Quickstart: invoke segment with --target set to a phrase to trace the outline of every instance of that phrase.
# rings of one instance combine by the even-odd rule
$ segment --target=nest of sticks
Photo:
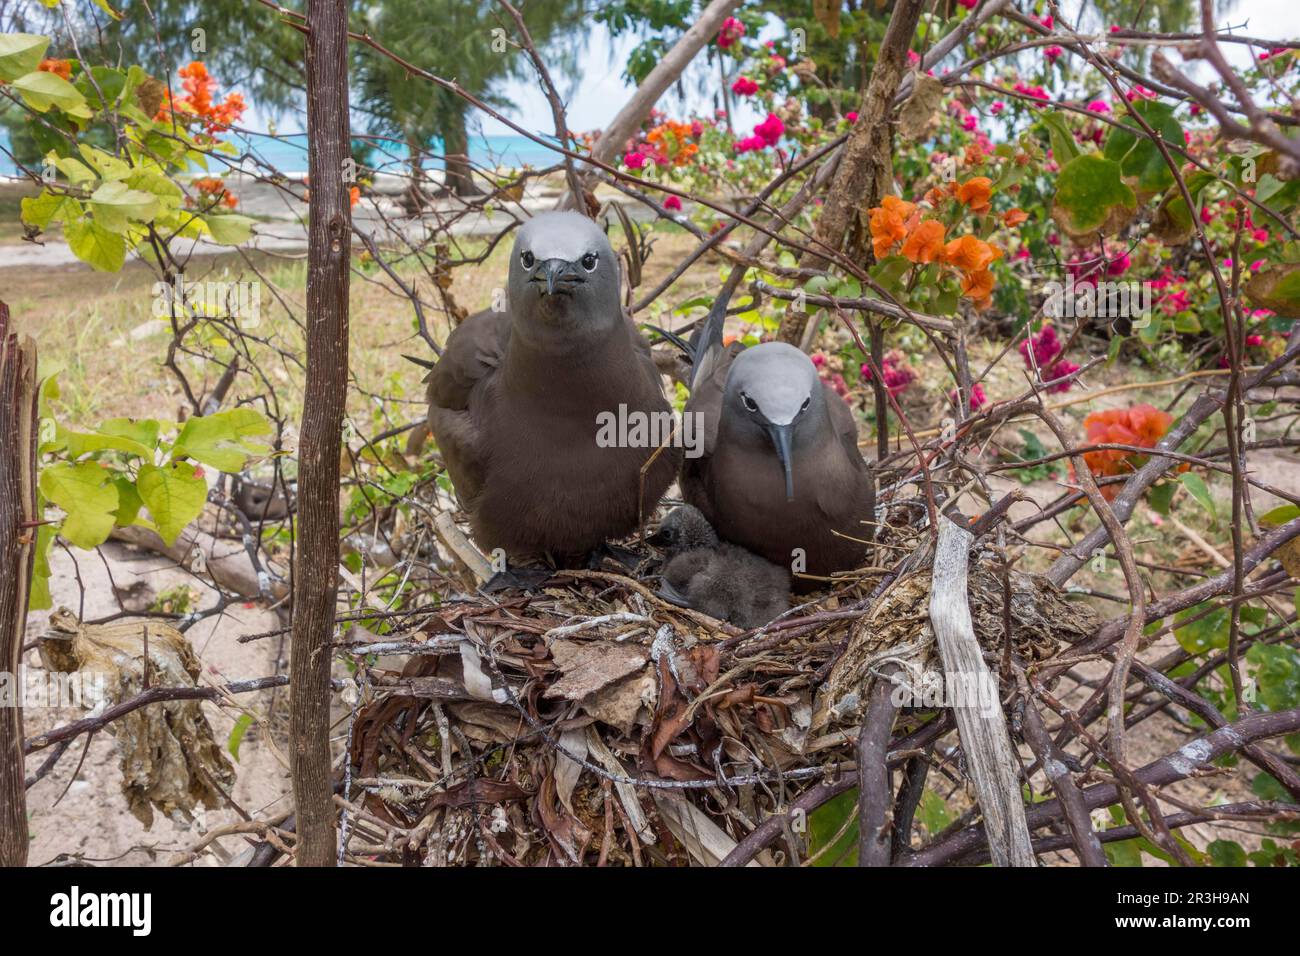
[[[437,606],[386,617],[383,635],[357,625],[345,634],[345,649],[358,664],[339,820],[349,860],[426,865],[785,865],[806,859],[805,837],[785,826],[784,838],[754,852],[759,823],[787,811],[799,795],[853,770],[862,705],[887,662],[891,681],[911,694],[894,725],[895,742],[927,747],[953,728],[945,710],[925,705],[927,688],[942,674],[928,612],[931,531],[892,524],[881,529],[874,561],[763,628],[748,632],[660,599],[649,549],[634,572],[608,565],[600,570],[558,571],[540,590],[485,593],[471,586]],[[992,550],[975,545],[970,566],[969,605],[980,647],[993,673],[1007,654],[1041,663],[1097,629],[1096,615],[1040,577],[1006,569]]]

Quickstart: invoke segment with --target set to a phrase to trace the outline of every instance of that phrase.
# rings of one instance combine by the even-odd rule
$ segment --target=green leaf
[[[1189,472],[1181,475],[1179,479],[1183,485],[1217,523],[1217,514],[1213,499],[1203,479],[1199,475]]]
[[[46,112],[52,107],[56,107],[66,113],[87,120],[92,115],[81,92],[68,81],[53,73],[37,70],[15,80],[11,84],[12,88],[19,91],[28,105],[38,112]]]
[[[1126,179],[1135,180],[1137,191],[1147,194],[1159,192],[1174,184],[1174,175],[1156,143],[1129,117],[1132,127],[1112,126],[1103,150],[1105,158],[1119,162],[1122,174]],[[1172,106],[1152,100],[1139,100],[1129,104],[1129,109],[1137,114],[1158,133],[1165,143],[1181,148],[1185,145],[1184,131],[1174,115]]]
[[[1267,308],[1286,316],[1300,314],[1300,264],[1273,264],[1268,269],[1255,274],[1245,283],[1245,291],[1252,303],[1258,308]]]
[[[0,34],[0,81],[8,82],[36,71],[50,43],[50,39],[45,36],[20,33]]]
[[[1230,612],[1225,608],[1216,608],[1205,616],[1184,626],[1175,629],[1174,635],[1181,647],[1190,654],[1201,654],[1213,649],[1227,648],[1230,623]],[[1199,606],[1185,613],[1183,617],[1189,616],[1202,610],[1204,606]]]
[[[852,789],[832,799],[808,815],[809,843],[810,856],[825,850],[814,865],[819,867],[854,866],[857,860],[857,789]],[[837,838],[842,827],[845,831]]]
[[[124,236],[110,231],[91,219],[85,218],[65,225],[65,236],[70,248],[77,257],[99,271],[116,272],[124,265],[126,253],[126,242]]]
[[[158,438],[158,422],[151,422],[154,427],[151,436],[148,428],[136,428],[130,419],[113,419],[101,425],[97,431],[92,433],[71,432],[60,428],[58,434],[59,446],[67,449],[69,459],[76,459],[85,454],[106,450],[116,450],[139,457],[151,463]]]
[[[80,217],[83,211],[81,203],[69,195],[44,190],[38,197],[26,197],[21,200],[21,215],[24,222],[43,230],[48,228],[51,222],[74,220]]]
[[[1218,867],[1247,867],[1247,858],[1244,849],[1236,842],[1225,840],[1215,840],[1206,847],[1213,866]]]
[[[213,214],[203,218],[214,241],[222,245],[239,245],[249,240],[255,220],[245,216],[233,214]]]
[[[1062,117],[1055,113],[1045,113],[1040,120],[1047,128],[1054,159],[1058,166],[1063,166],[1082,154],[1073,135]]]
[[[1147,494],[1147,501],[1157,513],[1167,516],[1170,512],[1171,500],[1178,486],[1172,482],[1165,481],[1151,488]]]
[[[135,483],[125,476],[119,476],[113,479],[119,498],[119,505],[114,514],[114,520],[117,527],[126,527],[135,524],[143,504],[136,487]]]
[[[141,467],[136,484],[139,495],[165,543],[169,546],[174,543],[184,529],[201,513],[207,497],[207,484],[190,463],[175,461],[161,467],[146,464]]]
[[[1057,189],[1052,210],[1053,219],[1074,239],[1089,238],[1098,231],[1109,233],[1123,226],[1130,219],[1129,211],[1136,209],[1136,196],[1131,188],[1123,182],[1119,163],[1095,154],[1080,155],[1061,168],[1057,181]]]
[[[251,440],[256,437],[269,434],[273,429],[263,414],[245,406],[207,416],[190,418],[186,421],[177,439],[172,452],[172,461],[189,457],[226,472],[240,472],[250,456],[266,454],[269,450],[265,444]]]
[[[49,587],[49,581],[51,574],[49,563],[49,549],[56,535],[55,527],[48,525],[43,525],[38,528],[35,544],[35,554],[32,580],[29,597],[29,610],[47,610],[53,607],[52,597]],[[44,514],[43,500],[37,514]]]
[[[119,506],[118,492],[112,481],[113,474],[94,462],[58,462],[42,470],[38,483],[43,494],[67,514],[59,532],[67,541],[82,549],[93,549],[106,540],[115,523],[114,514]]]
[[[238,762],[239,758],[239,750],[243,739],[253,722],[251,714],[244,713],[237,718],[229,735],[227,747],[233,758]]]
[[[125,233],[131,220],[148,223],[153,220],[158,210],[158,200],[153,194],[129,188],[125,183],[118,181],[109,181],[100,186],[90,197],[89,204],[98,222],[111,232]]]
[[[1300,506],[1286,504],[1275,508],[1260,516],[1258,520],[1262,524],[1275,527],[1280,526],[1300,516]]]
[[[945,801],[939,794],[927,788],[924,792],[918,807],[918,819],[927,832],[933,836],[945,829],[952,823],[952,816]]]

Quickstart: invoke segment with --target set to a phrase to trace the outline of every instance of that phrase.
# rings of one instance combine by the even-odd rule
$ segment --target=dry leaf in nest
[[[234,770],[215,738],[199,700],[174,700],[140,707],[108,725],[115,738],[123,777],[121,785],[132,813],[148,828],[152,825],[154,808],[168,816],[179,814],[187,820],[198,805],[215,810],[223,800],[218,786],[229,789],[234,784]],[[169,625],[152,622],[84,626],[65,608],[50,616],[53,630],[71,635],[71,639],[45,638],[40,643],[41,658],[50,670],[102,675],[106,706],[137,696],[144,688],[143,657],[147,640],[150,687],[193,687],[201,666],[184,635]]]
[[[835,720],[857,717],[871,684],[874,669],[887,660],[904,667],[915,699],[927,699],[934,690],[942,687],[942,669],[929,619],[930,573],[927,569],[900,580],[875,603],[869,614],[854,623],[846,650],[831,671],[818,696],[811,730],[816,733]],[[1010,571],[1012,648],[1024,660],[1043,660],[1054,655],[1062,643],[1075,643],[1095,633],[1101,623],[1095,611],[1083,602],[1067,600],[1061,590],[1041,575]],[[987,660],[996,666],[1004,644],[1004,588],[1001,570],[995,562],[985,560],[972,563],[969,581],[970,609],[975,632]]]
[[[901,109],[898,122],[898,132],[909,140],[922,140],[927,137],[939,114],[944,88],[942,83],[939,79],[923,74],[917,73],[914,78],[913,92],[904,103]]]

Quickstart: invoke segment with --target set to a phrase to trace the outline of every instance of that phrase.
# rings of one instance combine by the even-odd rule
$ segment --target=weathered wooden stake
[[[998,693],[998,682],[985,663],[974,630],[969,606],[968,575],[969,550],[974,535],[945,517],[940,519],[934,562],[929,610],[961,740],[983,818],[993,863],[997,866],[1036,866],[1028,830],[1015,759]]]

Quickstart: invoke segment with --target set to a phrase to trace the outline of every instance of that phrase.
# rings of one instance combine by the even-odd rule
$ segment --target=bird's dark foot
[[[611,561],[628,571],[635,571],[644,556],[635,550],[608,543],[604,543],[588,554],[587,565],[587,570],[602,570],[607,559]]]
[[[519,568],[510,568],[496,573],[481,586],[482,593],[493,593],[512,590],[534,591],[539,590],[554,577],[554,572],[546,568],[523,567]]]

